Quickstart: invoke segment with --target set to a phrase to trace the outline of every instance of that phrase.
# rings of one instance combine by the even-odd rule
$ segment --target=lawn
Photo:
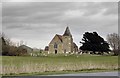
[[[69,73],[80,72],[80,71],[82,72],[99,71],[103,70],[106,71],[113,71],[118,69],[118,57],[116,56],[104,56],[88,55],[71,55],[67,56],[61,55],[50,55],[48,56],[42,56],[36,57],[26,56],[1,56],[0,58],[2,57],[2,74],[4,75],[8,75],[12,74],[10,75],[19,74],[28,74],[33,73],[33,74],[37,73],[39,75],[61,73],[67,73],[65,72]]]

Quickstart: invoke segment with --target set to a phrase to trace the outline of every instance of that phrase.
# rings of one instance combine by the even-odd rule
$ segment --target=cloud
[[[47,0],[4,0],[1,2],[51,2],[49,1],[54,2],[90,2],[89,0],[49,0],[51,1]],[[91,2],[114,2],[118,2],[120,0],[91,0]]]
[[[36,2],[38,3],[34,2],[4,2],[2,8],[2,13],[3,20],[2,18],[3,28],[3,32],[11,38],[11,39],[16,40],[22,40],[27,41],[28,45],[34,47],[38,47],[43,48],[48,44],[55,34],[63,34],[66,26],[68,25],[69,26],[74,38],[74,40],[79,46],[79,41],[81,40],[82,36],[83,33],[87,31],[96,31],[102,36],[105,38],[107,34],[116,32],[117,34],[118,30],[118,24],[117,26],[118,20],[118,4],[115,2]]]

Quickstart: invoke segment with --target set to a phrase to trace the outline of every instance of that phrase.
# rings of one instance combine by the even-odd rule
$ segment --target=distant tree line
[[[109,55],[109,52],[113,52],[115,56],[116,55],[119,55],[120,51],[120,36],[117,34],[116,33],[110,34],[107,35],[107,41],[105,41],[100,35],[99,36],[97,32],[91,32],[93,33],[89,32],[85,32],[83,35],[82,41],[79,42],[83,45],[78,48],[84,52],[90,52],[92,54],[98,54],[103,55],[104,53],[108,53]],[[4,56],[16,56],[27,55],[27,50],[19,46],[24,42],[22,40],[21,43],[17,45],[8,38],[3,34],[0,34],[0,45],[1,49],[0,50],[2,50],[0,54]],[[47,45],[45,50],[48,51],[48,47]],[[111,46],[112,50],[110,48]]]
[[[2,47],[1,50],[2,48],[1,55],[6,56],[17,56],[26,55],[27,54],[27,50],[20,47],[14,44],[9,38],[5,37],[4,33],[3,35],[2,33],[0,36],[0,43]]]

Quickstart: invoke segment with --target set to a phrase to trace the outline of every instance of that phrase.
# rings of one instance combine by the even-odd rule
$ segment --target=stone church
[[[73,39],[69,29],[69,27],[67,27],[63,35],[60,35],[56,34],[49,44],[48,48],[49,46],[49,51],[47,52],[57,54],[60,53],[58,54],[63,53],[74,53],[78,51],[78,47],[73,41]]]

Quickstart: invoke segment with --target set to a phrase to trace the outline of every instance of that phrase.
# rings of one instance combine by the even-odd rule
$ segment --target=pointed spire
[[[72,36],[70,32],[69,27],[67,26],[65,31],[63,35],[64,36]]]

